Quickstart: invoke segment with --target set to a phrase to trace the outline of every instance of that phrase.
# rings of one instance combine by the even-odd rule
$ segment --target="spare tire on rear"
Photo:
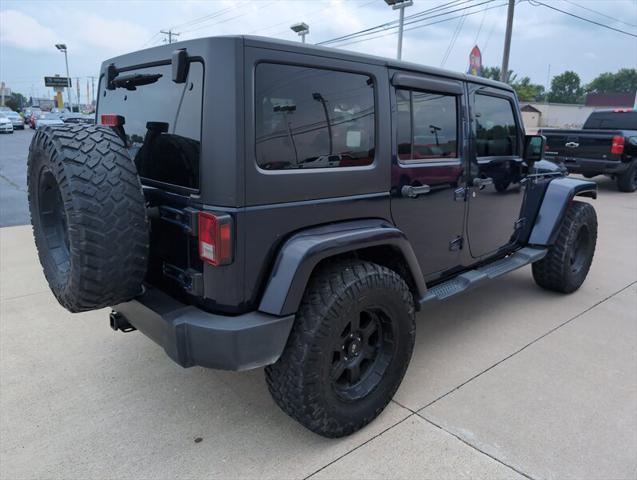
[[[30,213],[38,255],[50,288],[61,305],[71,312],[86,311],[114,305],[129,300],[140,293],[148,258],[148,224],[144,198],[139,177],[122,140],[108,127],[67,125],[46,128],[36,131],[29,150],[27,182]]]

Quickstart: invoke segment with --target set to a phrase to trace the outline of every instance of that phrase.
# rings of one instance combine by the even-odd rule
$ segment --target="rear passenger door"
[[[493,254],[515,241],[518,231],[525,225],[520,216],[525,190],[522,180],[526,168],[522,156],[524,134],[518,112],[517,104],[513,92],[494,88],[470,84],[472,128],[472,145],[470,159],[469,193],[467,231],[471,256],[476,259]]]
[[[393,90],[393,133],[395,138],[392,165],[392,215],[396,224],[407,236],[417,257],[426,280],[432,280],[461,263],[461,252],[464,246],[463,231],[465,207],[465,147],[462,134],[465,103],[464,87],[461,81],[442,79],[419,74],[397,72],[392,76]]]

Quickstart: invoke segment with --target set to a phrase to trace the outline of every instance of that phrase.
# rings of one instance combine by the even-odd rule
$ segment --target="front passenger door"
[[[467,226],[469,246],[472,257],[477,259],[495,253],[500,249],[515,241],[516,233],[524,224],[519,220],[525,192],[522,180],[526,166],[523,160],[523,133],[513,92],[489,87],[471,85],[472,146],[470,157],[469,200]]]

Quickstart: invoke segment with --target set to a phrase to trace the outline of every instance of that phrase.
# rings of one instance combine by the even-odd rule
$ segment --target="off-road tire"
[[[45,276],[53,293],[61,305],[72,312],[86,311],[114,305],[128,300],[140,293],[148,258],[148,224],[144,199],[139,178],[122,140],[108,127],[67,125],[39,129],[35,134],[29,149],[27,182],[29,206],[36,245]]]
[[[397,273],[383,266],[364,261],[344,260],[326,264],[313,274],[305,293],[285,349],[280,359],[265,369],[266,379],[272,397],[284,412],[315,433],[332,438],[346,436],[362,428],[381,413],[393,396],[401,382],[411,357],[415,336],[415,313],[413,296],[405,282]],[[392,355],[377,383],[360,398],[344,399],[335,388],[330,375],[334,352],[334,341],[341,337],[343,327],[356,312],[379,306],[386,312],[392,327],[384,327],[386,332],[392,331],[393,339]],[[368,382],[372,376],[362,377]]]
[[[633,192],[637,190],[637,160],[633,160],[631,164],[627,170],[623,173],[617,177],[617,186],[619,191],[624,192]]]
[[[567,208],[555,242],[550,248],[546,256],[532,265],[533,276],[536,283],[543,288],[563,293],[571,293],[578,289],[584,281],[590,268],[594,254],[597,236],[597,219],[595,209],[588,203],[573,201]]]

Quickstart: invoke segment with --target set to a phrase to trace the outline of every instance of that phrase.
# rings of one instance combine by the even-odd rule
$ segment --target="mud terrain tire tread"
[[[364,427],[382,412],[393,396],[401,382],[410,360],[415,338],[415,318],[414,299],[405,281],[395,272],[385,267],[367,261],[343,260],[323,265],[310,279],[284,352],[279,360],[265,369],[266,381],[273,399],[283,411],[310,430],[323,436],[333,438],[346,436]],[[321,360],[326,356],[323,340],[329,336],[330,323],[335,321],[342,307],[366,292],[378,291],[387,289],[401,305],[402,313],[399,323],[398,347],[391,365],[374,391],[360,401],[362,408],[335,401],[328,393],[321,376]]]
[[[121,139],[109,127],[65,125],[40,129],[35,134],[29,150],[28,165],[28,198],[36,246],[47,281],[59,303],[71,312],[93,310],[127,301],[141,292],[141,285],[146,271],[149,246],[149,235],[144,196],[136,169]],[[40,175],[45,170],[52,174],[59,190],[67,227],[68,243],[68,263],[62,270],[53,258],[41,221],[40,203],[38,199]]]

